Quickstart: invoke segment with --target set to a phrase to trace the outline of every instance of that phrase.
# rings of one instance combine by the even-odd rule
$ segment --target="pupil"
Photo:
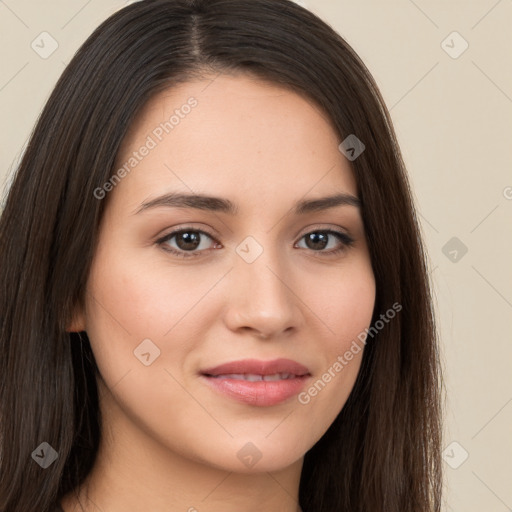
[[[321,249],[325,247],[327,243],[327,235],[324,233],[311,233],[307,238],[308,241],[312,241],[314,246],[309,248],[320,249]]]
[[[177,234],[177,243],[180,248],[184,250],[189,249],[195,249],[199,244],[199,237],[197,233],[192,234],[191,235],[190,232],[188,232]],[[179,243],[181,239],[186,243]]]

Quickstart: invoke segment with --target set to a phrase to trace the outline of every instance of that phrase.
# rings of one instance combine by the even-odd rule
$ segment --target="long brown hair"
[[[86,333],[66,333],[75,306],[83,303],[86,281],[96,245],[99,224],[109,199],[98,200],[93,192],[111,178],[120,144],[135,116],[155,93],[203,73],[250,73],[306,96],[324,111],[337,131],[340,143],[352,133],[365,144],[365,151],[351,163],[356,179],[376,284],[376,300],[372,324],[396,302],[403,306],[399,314],[367,341],[357,381],[342,411],[321,439],[305,455],[299,495],[303,512],[439,512],[441,500],[441,376],[436,329],[425,254],[406,172],[389,114],[370,72],[344,39],[316,15],[288,0],[144,0],[125,7],[104,21],[80,48],[60,78],[38,120],[5,202],[0,224],[0,511],[5,512],[47,512],[56,501],[83,482],[94,463],[101,433],[96,380],[97,369]],[[46,470],[36,463],[33,453],[44,441],[57,451],[58,457]]]

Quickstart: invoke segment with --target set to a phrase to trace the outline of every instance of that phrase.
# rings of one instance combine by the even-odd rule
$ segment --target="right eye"
[[[202,238],[206,237],[214,240],[213,236],[206,232],[195,228],[181,228],[181,229],[173,231],[160,239],[156,243],[161,246],[165,250],[179,257],[189,257],[202,255],[207,248],[205,247],[201,248],[202,242]],[[177,246],[173,247],[169,244],[174,238],[176,238],[175,243]],[[199,248],[202,250],[194,251]]]

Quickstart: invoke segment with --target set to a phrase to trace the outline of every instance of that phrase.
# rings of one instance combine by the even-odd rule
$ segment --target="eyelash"
[[[178,251],[172,248],[164,247],[164,244],[173,238],[173,237],[182,233],[189,232],[199,233],[207,236],[218,243],[212,234],[200,229],[189,227],[185,227],[172,232],[157,240],[156,243],[164,250],[178,257],[184,258],[202,256],[205,251],[199,251],[195,252],[187,251]],[[308,232],[302,235],[301,239],[307,235],[313,233],[331,234],[337,237],[341,244],[341,246],[337,249],[326,251],[321,250],[317,251],[311,250],[312,252],[326,255],[328,257],[334,256],[346,250],[352,246],[355,240],[345,233],[329,229],[319,229]]]

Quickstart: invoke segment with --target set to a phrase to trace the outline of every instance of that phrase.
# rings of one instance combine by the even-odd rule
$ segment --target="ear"
[[[70,323],[66,329],[67,332],[81,332],[86,330],[85,316],[81,307],[77,306],[73,315],[72,319]]]

